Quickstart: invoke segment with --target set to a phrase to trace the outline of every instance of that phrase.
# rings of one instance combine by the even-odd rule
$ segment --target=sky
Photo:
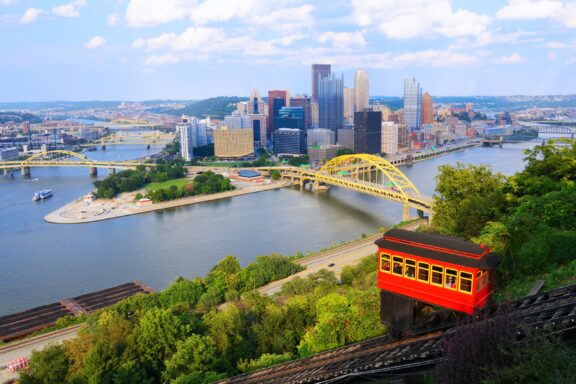
[[[576,93],[576,0],[303,0],[0,0],[0,101],[109,100],[200,99],[221,95],[247,96],[254,87],[264,96],[269,89],[288,89],[291,94],[310,94],[311,63],[330,63],[334,72],[344,74],[345,86],[353,87],[354,71],[364,69],[370,76],[370,95],[402,96],[404,78],[417,78],[423,89],[435,96],[502,95],[547,95]]]

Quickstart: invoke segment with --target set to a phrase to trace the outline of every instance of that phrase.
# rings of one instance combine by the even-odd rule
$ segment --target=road
[[[17,377],[17,374],[13,374],[8,371],[7,366],[11,361],[24,357],[30,357],[33,350],[43,350],[47,345],[58,344],[65,340],[75,338],[80,325],[76,325],[68,328],[52,332],[14,343],[8,345],[4,347],[0,347],[0,383],[4,383],[7,380]]]
[[[296,261],[299,264],[306,267],[306,269],[293,275],[281,280],[275,281],[258,289],[261,294],[269,295],[280,291],[283,284],[297,277],[303,278],[322,269],[333,270],[338,277],[344,267],[356,265],[359,261],[365,257],[375,253],[377,248],[374,243],[383,234],[377,234],[366,237],[367,238],[349,243],[324,252],[319,253]],[[408,230],[414,230],[426,221],[424,220],[419,220],[403,226],[402,228]]]

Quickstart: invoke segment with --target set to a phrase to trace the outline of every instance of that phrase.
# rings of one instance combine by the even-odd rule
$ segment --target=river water
[[[401,205],[358,193],[336,188],[322,194],[286,188],[168,210],[81,225],[66,225],[50,224],[43,221],[45,215],[92,190],[94,178],[88,177],[88,168],[33,168],[31,179],[22,178],[19,174],[11,178],[0,176],[0,316],[138,279],[156,289],[162,289],[180,275],[188,278],[205,275],[218,260],[227,255],[235,255],[242,265],[248,265],[256,256],[277,252],[285,255],[318,250],[339,242],[351,240],[399,222],[402,214]],[[401,169],[424,194],[433,194],[438,165],[455,163],[491,164],[494,170],[510,175],[522,168],[523,150],[535,144],[522,143],[490,148],[477,148],[417,163]],[[87,156],[94,159],[124,160],[149,155],[159,148],[148,151],[144,148],[110,147],[107,151],[87,152]],[[34,192],[46,188],[53,189],[54,196],[44,201],[31,202]],[[101,171],[100,179],[107,174]]]

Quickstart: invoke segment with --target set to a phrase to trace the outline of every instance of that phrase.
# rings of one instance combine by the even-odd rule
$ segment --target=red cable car
[[[378,246],[378,286],[381,290],[381,321],[396,330],[412,333],[426,321],[435,306],[462,313],[471,314],[483,308],[491,298],[493,290],[493,270],[500,262],[500,258],[487,247],[462,240],[457,238],[425,233],[419,233],[398,229],[392,229],[374,243]]]

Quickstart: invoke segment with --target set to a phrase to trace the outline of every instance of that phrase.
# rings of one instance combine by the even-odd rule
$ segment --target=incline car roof
[[[489,248],[478,245],[458,238],[426,233],[420,233],[399,229],[392,229],[385,233],[383,237],[375,241],[375,244],[382,248],[426,258],[474,268],[490,269],[496,267],[500,262],[500,257],[494,253],[490,252]]]

